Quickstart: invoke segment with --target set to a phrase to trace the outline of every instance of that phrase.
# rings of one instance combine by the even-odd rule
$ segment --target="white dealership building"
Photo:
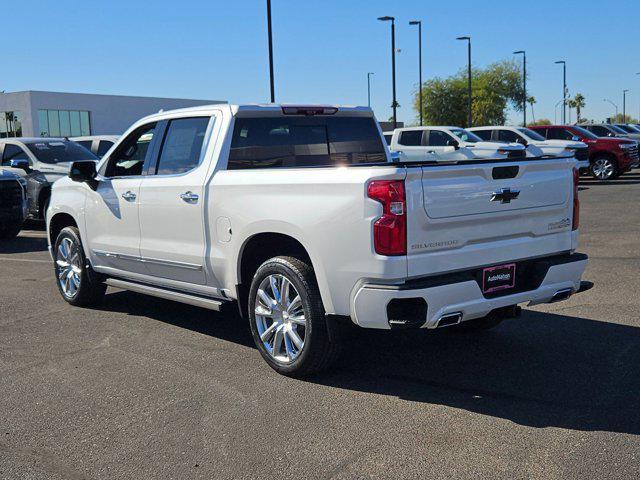
[[[23,91],[21,92],[0,93],[0,138],[11,137],[48,137],[122,134],[130,125],[140,118],[159,111],[223,102],[214,100],[145,97],[38,91]]]

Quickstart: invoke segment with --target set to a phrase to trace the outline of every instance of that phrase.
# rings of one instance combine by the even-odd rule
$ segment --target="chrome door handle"
[[[123,199],[127,200],[128,201],[133,201],[136,199],[137,195],[129,190],[121,195]]]
[[[184,201],[188,203],[197,203],[199,196],[191,191],[187,191],[187,192],[180,194],[180,198]]]

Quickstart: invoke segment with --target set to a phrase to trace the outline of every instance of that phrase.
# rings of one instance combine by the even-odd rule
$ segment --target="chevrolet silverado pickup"
[[[217,310],[234,303],[248,322],[258,351],[271,367],[284,375],[301,376],[326,368],[338,354],[346,321],[367,329],[442,328],[485,329],[519,313],[520,305],[561,301],[589,286],[580,280],[588,258],[577,251],[579,207],[574,157],[549,159],[509,158],[441,162],[394,162],[370,108],[361,107],[270,105],[214,105],[158,113],[135,122],[100,162],[73,162],[68,177],[55,182],[47,215],[47,231],[57,286],[65,302],[81,307],[98,303],[110,286]]]

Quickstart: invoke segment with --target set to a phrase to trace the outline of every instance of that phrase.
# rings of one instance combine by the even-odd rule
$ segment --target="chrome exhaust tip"
[[[456,313],[451,313],[443,315],[438,321],[435,328],[440,328],[455,325],[461,322],[463,316],[462,312],[454,312]]]
[[[549,303],[553,303],[565,300],[569,298],[573,293],[573,289],[571,288],[566,288],[568,289],[563,289],[556,292],[553,296]]]

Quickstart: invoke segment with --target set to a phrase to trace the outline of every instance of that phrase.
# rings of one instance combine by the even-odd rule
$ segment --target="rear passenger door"
[[[399,133],[397,143],[396,151],[404,154],[403,161],[424,161],[430,159],[423,142],[424,130],[404,130]]]
[[[216,123],[216,117],[208,115],[173,119],[162,122],[159,133],[161,140],[141,184],[139,200],[140,232],[140,254],[149,274],[156,277],[193,284],[218,286],[215,279],[206,277],[205,250],[206,246],[204,218],[206,211],[206,200],[204,196],[204,186],[208,171],[208,165],[204,160],[205,150]]]

